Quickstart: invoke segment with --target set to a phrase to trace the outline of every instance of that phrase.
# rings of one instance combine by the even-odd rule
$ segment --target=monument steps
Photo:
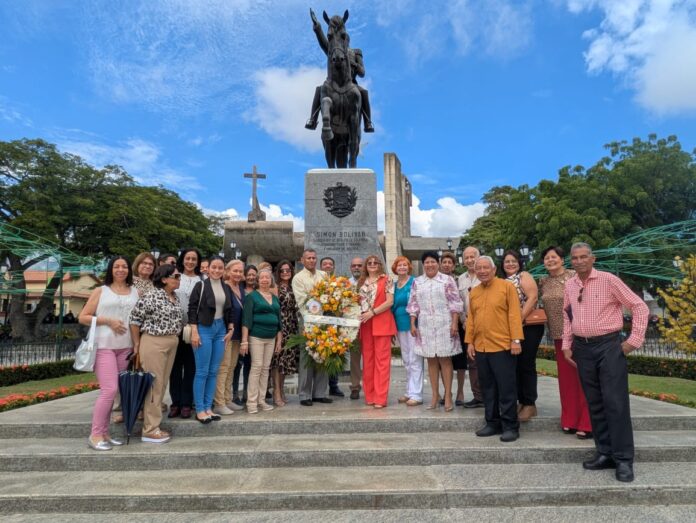
[[[482,426],[482,409],[468,410],[457,409],[452,413],[445,413],[441,410],[425,414],[422,408],[414,410],[394,406],[385,412],[377,412],[370,408],[365,408],[348,416],[341,412],[334,412],[330,406],[302,410],[302,419],[294,411],[289,417],[283,410],[251,417],[243,413],[233,415],[211,426],[202,426],[192,420],[163,420],[161,428],[174,431],[178,437],[198,437],[207,435],[222,436],[255,436],[277,434],[343,434],[352,432],[367,433],[473,432]],[[0,423],[0,439],[41,438],[79,438],[89,434],[91,424],[87,419],[79,421],[63,420],[56,416],[26,422],[17,417]],[[637,414],[632,417],[635,431],[668,431],[675,430],[696,431],[696,411],[694,415],[682,415],[660,416]],[[523,426],[523,432],[554,432],[559,430],[558,416],[547,416],[542,414]],[[112,429],[114,435],[123,433],[123,428],[113,424]],[[93,399],[97,393],[89,393],[81,396],[89,396]],[[71,398],[65,398],[56,402],[64,401]],[[136,432],[140,425],[136,423]]]
[[[636,505],[636,515],[646,505],[689,505],[696,499],[696,463],[640,463],[636,464],[636,482],[625,485],[616,481],[611,470],[590,472],[583,470],[578,463],[528,464],[402,466],[370,467],[306,467],[231,469],[195,469],[122,471],[116,475],[90,471],[70,472],[25,472],[12,474],[12,481],[0,488],[0,501],[6,514],[26,512],[141,512],[278,510],[369,509],[440,509],[460,507],[520,507],[582,505]]]
[[[594,443],[560,433],[532,432],[525,431],[517,442],[503,445],[497,438],[478,438],[472,433],[441,432],[404,434],[400,433],[354,433],[335,435],[317,440],[317,435],[217,436],[204,436],[193,438],[174,437],[169,444],[158,446],[141,443],[138,437],[128,445],[109,452],[97,453],[87,447],[85,438],[0,439],[0,472],[57,471],[83,471],[204,469],[359,466],[367,467],[472,464],[509,464],[578,463],[593,456]],[[636,448],[642,462],[696,462],[696,431],[636,431],[635,436]]]
[[[95,392],[0,414],[0,505],[7,521],[85,521],[162,520],[162,515],[173,514],[167,521],[326,521],[378,520],[383,521],[587,521],[609,519],[619,521],[688,521],[696,519],[696,410],[635,397],[631,397],[636,445],[635,483],[617,483],[613,470],[583,471],[581,461],[593,455],[593,443],[560,433],[558,422],[557,382],[549,378],[539,378],[539,417],[522,425],[520,440],[505,445],[496,438],[477,438],[472,432],[482,424],[483,410],[458,408],[449,413],[397,405],[396,398],[403,388],[403,369],[394,367],[392,396],[388,409],[374,410],[357,401],[338,399],[331,405],[299,406],[294,396],[286,407],[251,416],[242,411],[206,427],[191,420],[163,420],[163,425],[175,434],[171,442],[161,446],[144,444],[136,436],[130,445],[98,454],[85,446]],[[111,426],[113,436],[122,434],[122,426]]]

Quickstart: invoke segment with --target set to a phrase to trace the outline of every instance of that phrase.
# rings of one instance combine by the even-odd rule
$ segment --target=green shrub
[[[665,358],[634,354],[627,357],[628,367],[628,372],[631,374],[662,377],[672,377],[692,380],[696,380],[696,360],[692,360]],[[551,360],[555,361],[555,349],[547,345],[541,345],[538,350],[537,357],[543,359]]]
[[[57,362],[52,362],[29,365],[16,365],[0,367],[0,387],[9,386],[29,381],[42,380],[56,378],[73,374],[78,374],[79,372],[73,369],[74,360],[70,359]]]

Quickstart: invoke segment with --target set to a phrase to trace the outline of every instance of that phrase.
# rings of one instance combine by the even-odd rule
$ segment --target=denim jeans
[[[211,409],[216,389],[217,374],[224,351],[224,337],[226,333],[226,327],[223,319],[216,319],[210,326],[198,325],[198,331],[202,344],[194,352],[196,370],[194,378],[193,389],[195,408],[198,413]]]

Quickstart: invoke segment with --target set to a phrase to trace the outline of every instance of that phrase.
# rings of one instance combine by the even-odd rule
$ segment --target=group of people
[[[565,268],[563,249],[552,245],[541,254],[548,275],[537,282],[524,268],[524,261],[517,251],[506,251],[499,266],[472,245],[463,251],[464,273],[455,278],[456,259],[452,253],[425,252],[421,259],[423,274],[415,278],[409,258],[396,257],[388,274],[379,255],[352,259],[350,280],[360,296],[360,353],[350,356],[350,398],[358,400],[363,389],[365,404],[380,410],[388,405],[392,344],[397,341],[407,376],[406,389],[397,401],[411,408],[423,404],[424,364],[426,360],[432,398],[426,409],[484,408],[485,425],[475,432],[480,437],[499,435],[503,443],[517,440],[521,423],[536,416],[537,385],[536,356],[546,324],[554,341],[558,368],[562,431],[582,439],[594,438],[598,455],[583,465],[588,469],[616,468],[617,480],[632,481],[633,446],[625,355],[642,344],[647,321],[647,305],[616,277],[594,269],[591,246],[580,242],[571,248],[571,269]],[[168,417],[192,417],[206,425],[245,408],[250,415],[287,404],[283,383],[287,375],[298,373],[298,392],[301,406],[333,402],[328,396],[344,396],[337,382],[316,366],[308,364],[309,353],[286,342],[303,329],[303,307],[316,283],[334,273],[335,263],[331,257],[319,258],[313,249],[304,250],[299,273],[290,260],[256,266],[215,256],[205,261],[197,249],[185,249],[177,256],[141,253],[132,264],[120,255],[110,260],[103,285],[95,290],[78,318],[84,326],[96,322],[97,357],[94,368],[101,388],[94,410],[89,447],[105,451],[123,443],[108,434],[113,402],[118,399],[118,373],[127,367],[129,355],[136,354],[141,367],[155,378],[144,404],[142,442],[165,443],[172,436],[159,426],[168,407],[162,403],[168,387],[171,398]],[[632,311],[633,325],[631,336],[622,343],[623,307]],[[473,398],[464,402],[464,377],[468,369]],[[457,389],[453,395],[453,374],[457,375]]]

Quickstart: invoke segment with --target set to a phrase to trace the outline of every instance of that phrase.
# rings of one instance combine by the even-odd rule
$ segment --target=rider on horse
[[[369,101],[368,91],[358,84],[356,78],[358,76],[362,78],[365,74],[362,52],[360,49],[349,48],[348,52],[353,82],[360,91],[362,100],[362,113],[364,124],[364,132],[370,133],[375,131],[371,119],[371,112]],[[320,110],[320,94],[321,86],[318,86],[315,91],[310,117],[306,123],[305,128],[312,130],[316,129],[318,122],[318,117]],[[313,28],[320,46],[323,51],[328,55],[328,40],[323,30],[312,9],[310,7],[310,14],[313,24]],[[350,40],[349,35],[347,38],[349,44]]]

